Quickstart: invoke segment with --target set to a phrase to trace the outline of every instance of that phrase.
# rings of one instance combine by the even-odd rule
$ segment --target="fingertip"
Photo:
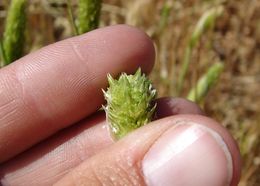
[[[143,173],[145,176],[146,183],[152,185],[179,185],[225,185],[229,185],[234,186],[238,184],[240,178],[241,168],[241,159],[239,150],[235,140],[234,139],[227,129],[213,119],[201,115],[189,114],[180,114],[174,116],[168,117],[154,121],[150,124],[128,135],[123,141],[127,141],[128,145],[137,139],[145,144],[144,146],[150,143],[149,150],[145,149],[148,147],[143,147],[136,151],[139,157],[141,152],[145,151],[143,158],[142,167]],[[151,156],[147,155],[152,150],[153,151]],[[133,146],[136,146],[135,141]]]
[[[199,115],[177,115],[155,121],[129,134],[108,148],[84,162],[69,173],[64,178],[59,181],[59,185],[76,185],[80,183],[106,184],[110,183],[115,185],[119,183],[127,185],[133,185],[133,183],[142,185],[155,186],[161,185],[165,186],[178,185],[211,186],[228,185],[236,185],[238,182],[240,169],[238,160],[239,154],[235,146],[234,141],[229,133],[215,121],[209,118]]]
[[[212,168],[216,168],[218,167],[221,174],[225,169],[224,165],[226,165],[230,173],[231,172],[229,185],[234,186],[238,184],[240,178],[241,172],[241,158],[238,146],[236,142],[232,136],[227,129],[213,119],[206,117],[202,115],[186,114],[181,114],[175,116],[169,117],[161,120],[160,124],[163,123],[167,123],[172,122],[176,124],[173,126],[179,125],[183,123],[195,126],[196,131],[192,134],[201,134],[201,129],[209,133],[215,140],[222,151],[222,155],[220,154],[217,155],[215,161],[220,163],[226,156],[227,162],[226,164],[222,162],[222,167],[220,165],[212,165]],[[204,147],[208,146],[204,154],[201,155],[206,157],[202,159],[201,166],[202,171],[206,165],[208,169],[207,163],[205,163],[207,156],[213,156],[217,154],[216,147],[212,148],[213,144],[209,144],[209,139],[205,139],[200,142]],[[188,135],[187,137],[183,138],[179,142],[185,144],[190,139],[192,135]],[[200,152],[200,147],[196,148],[194,144],[193,150],[196,154],[199,150]],[[228,173],[223,175],[222,176],[223,179]],[[171,136],[176,138],[177,135],[171,135]],[[192,156],[190,152],[187,157]],[[159,120],[154,122],[159,122]],[[211,185],[214,183],[210,184]]]
[[[139,66],[141,67],[143,72],[148,74],[149,73],[151,72],[154,65],[155,59],[155,48],[152,39],[143,31],[135,27],[128,25],[117,25],[119,26],[115,26],[117,30],[123,33],[124,31],[126,35],[126,37],[130,37],[129,38],[133,44],[133,46],[137,46],[134,49],[138,51],[132,52],[136,54],[136,58],[140,58],[142,61],[141,65]]]
[[[132,73],[135,72],[138,67],[140,67],[144,73],[150,73],[154,65],[155,57],[155,49],[152,41],[150,37],[144,32],[137,28],[127,25],[113,25],[115,26],[104,27],[90,32],[77,37],[71,38],[72,45],[76,47],[82,58],[85,59],[90,55],[86,49],[86,47],[92,46],[92,48],[98,48],[99,52],[95,54],[101,56],[115,56],[114,62],[110,62],[109,66],[113,66],[113,71],[108,72],[112,74],[119,71],[121,68],[120,72]],[[105,63],[106,59],[103,59],[104,63],[102,65],[104,66],[109,65]],[[112,69],[110,68],[102,68],[105,69]],[[121,59],[124,57],[124,60]]]
[[[204,111],[196,104],[195,103],[190,101],[183,98],[182,98],[163,97],[156,100],[157,107],[156,112],[156,116],[158,119],[174,115],[181,114],[194,114],[205,115]]]

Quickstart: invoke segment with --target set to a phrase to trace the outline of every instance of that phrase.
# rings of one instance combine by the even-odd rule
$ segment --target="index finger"
[[[144,72],[149,72],[153,66],[154,58],[154,49],[151,40],[142,32],[134,28],[120,25],[122,26],[114,26],[96,30],[84,35],[65,40],[49,46],[42,49],[19,60],[11,65],[0,70],[0,158],[0,162],[6,160],[59,130],[71,124],[76,122],[97,110],[103,102],[103,97],[101,89],[105,87],[107,83],[106,76],[108,72],[114,75],[118,74],[123,71],[129,73],[133,72],[140,66]]]

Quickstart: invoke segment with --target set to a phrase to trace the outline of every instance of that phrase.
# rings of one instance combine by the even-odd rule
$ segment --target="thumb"
[[[210,186],[237,185],[240,174],[240,157],[238,149],[233,139],[223,127],[214,121],[203,116],[195,115],[178,115],[155,121],[133,132],[107,149],[87,160],[74,169],[56,184],[64,186],[69,185],[128,185],[169,186],[173,185],[190,186]]]

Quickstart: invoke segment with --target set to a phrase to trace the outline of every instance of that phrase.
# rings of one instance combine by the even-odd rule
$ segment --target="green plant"
[[[25,35],[26,19],[26,8],[27,0],[12,0],[9,8],[8,13],[5,24],[5,28],[3,36],[3,40],[1,43],[1,56],[5,66],[6,65],[7,65],[19,58],[23,55]]]
[[[78,7],[78,19],[77,21],[78,33],[81,34],[85,33],[94,29],[98,27],[102,0],[79,0]]]
[[[170,11],[171,13],[172,8],[169,4],[168,6],[168,3],[164,3],[163,7],[162,7],[159,23],[158,30],[159,34],[167,25],[168,20],[170,16]]]
[[[109,87],[106,92],[104,91],[104,95],[108,106],[104,107],[109,124],[112,135],[117,139],[121,138],[131,131],[144,125],[151,121],[156,105],[152,103],[155,98],[156,94],[156,90],[152,88],[151,82],[149,80],[145,75],[141,73],[140,67],[134,75],[129,75],[122,73],[118,80],[113,79],[112,75],[108,75]]]
[[[67,0],[67,8],[68,18],[71,25],[71,27],[73,31],[74,35],[79,35],[78,29],[75,23],[73,14],[73,10],[71,0]]]
[[[201,77],[198,82],[196,86],[192,88],[187,97],[187,99],[188,99],[195,102],[202,102],[208,92],[216,83],[219,78],[220,75],[224,68],[224,67],[223,63],[216,63],[210,67],[206,73],[206,74]]]
[[[191,60],[192,51],[199,41],[204,32],[206,31],[214,25],[216,18],[223,14],[223,7],[221,6],[217,6],[219,7],[215,7],[205,12],[202,16],[198,22],[192,35],[189,41],[187,48],[185,49],[184,58],[180,71],[180,74],[178,82],[178,86],[177,88],[178,94],[180,94],[182,90],[185,77]]]

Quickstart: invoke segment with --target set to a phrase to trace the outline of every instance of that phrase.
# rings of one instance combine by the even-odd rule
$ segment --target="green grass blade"
[[[199,102],[203,101],[203,100],[209,91],[216,83],[218,79],[224,68],[224,67],[223,63],[217,63],[215,64],[209,68],[205,75],[202,76],[198,81],[197,85],[193,88],[192,88],[187,97],[187,99],[188,99],[195,102]]]
[[[79,34],[82,34],[97,28],[99,24],[100,11],[101,9],[102,0],[79,0],[78,6],[78,23],[77,25]]]
[[[26,8],[27,0],[12,0],[8,12],[5,25],[5,28],[3,36],[3,50],[5,55],[4,64],[5,65],[7,65],[19,58],[23,55],[24,45],[25,36],[26,18]]]

